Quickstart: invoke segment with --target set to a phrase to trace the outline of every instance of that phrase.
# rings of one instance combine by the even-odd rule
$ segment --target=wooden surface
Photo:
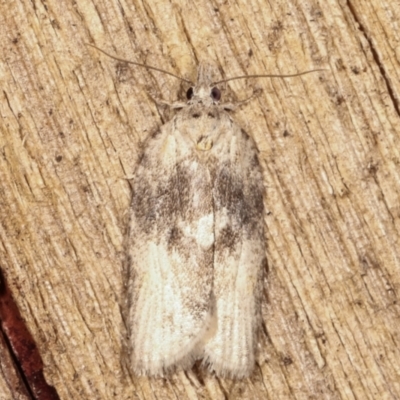
[[[0,130],[0,265],[43,358],[46,377],[63,399],[400,399],[400,352],[398,291],[400,280],[400,123],[399,119],[400,5],[393,1],[261,1],[113,1],[1,1],[0,5]],[[123,287],[121,270],[126,216],[131,194],[126,176],[132,175],[139,152],[139,143],[166,120],[147,93],[150,89],[168,102],[178,99],[186,88],[172,77],[125,65],[104,56],[83,43],[92,43],[123,58],[144,62],[194,80],[198,59],[216,63],[222,78],[246,74],[293,73],[323,67],[326,71],[295,78],[232,81],[224,98],[245,99],[258,87],[264,89],[261,96],[234,113],[235,120],[254,137],[262,155],[266,195],[267,254],[270,269],[265,286],[266,299],[263,311],[265,326],[259,364],[250,380],[240,381],[219,380],[204,372],[179,373],[164,381],[130,377],[119,364],[123,328],[120,309]],[[14,399],[0,373],[0,399]]]

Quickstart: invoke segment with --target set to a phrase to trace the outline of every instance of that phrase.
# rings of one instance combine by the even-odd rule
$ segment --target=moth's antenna
[[[88,43],[84,43],[88,46],[90,46],[96,49],[111,58],[115,59],[115,60],[127,63],[153,70],[167,74],[176,78],[192,85],[194,85],[192,81],[183,78],[170,72],[151,66],[144,64],[127,60],[120,58],[110,54],[94,45]]]
[[[315,70],[311,70],[298,73],[294,74],[288,74],[282,75],[276,74],[256,75],[250,75],[234,77],[218,81],[212,83],[215,85],[226,82],[239,79],[252,78],[283,78],[296,77],[314,72],[323,71],[325,71],[325,69],[313,69]]]

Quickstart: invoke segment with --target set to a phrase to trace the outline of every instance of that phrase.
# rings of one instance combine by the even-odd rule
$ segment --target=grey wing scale
[[[257,155],[257,151],[253,140],[234,123],[227,138],[221,137],[213,150],[215,156],[214,160],[210,159],[209,167],[212,172],[215,227],[213,290],[215,302],[212,323],[213,331],[204,346],[204,361],[220,376],[224,376],[241,378],[249,375],[254,366],[258,332],[261,322],[261,308],[263,275],[266,265],[263,207],[263,182],[261,169]]]
[[[172,129],[172,121],[162,127],[160,132],[149,139],[142,158],[136,171],[134,180],[128,243],[130,276],[128,284],[128,314],[130,361],[135,373],[156,376],[161,375],[171,367],[189,365],[197,357],[198,345],[209,325],[211,306],[214,230],[211,180],[208,169],[196,159],[191,146],[186,146],[178,131]]]

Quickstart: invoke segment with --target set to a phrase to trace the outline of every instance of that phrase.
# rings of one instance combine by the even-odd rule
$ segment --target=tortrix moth
[[[125,318],[128,331],[128,363],[136,375],[159,376],[178,368],[189,369],[198,358],[218,376],[240,379],[249,376],[254,367],[260,326],[263,279],[267,263],[265,251],[264,220],[264,186],[257,148],[252,138],[234,122],[228,112],[233,106],[220,103],[221,92],[215,85],[228,80],[250,77],[239,77],[213,83],[211,66],[200,63],[196,84],[187,91],[187,102],[171,105],[178,111],[174,117],[146,140],[132,180],[133,193],[127,242],[129,278],[127,284],[127,312]],[[159,71],[159,69],[115,57],[95,47],[112,58]],[[255,77],[285,77],[301,75],[312,71],[291,75],[256,75]]]

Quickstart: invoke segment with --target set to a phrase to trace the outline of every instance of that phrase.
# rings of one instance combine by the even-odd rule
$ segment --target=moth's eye
[[[186,95],[188,100],[190,100],[193,96],[193,88],[191,87],[187,90]]]
[[[220,91],[217,87],[213,87],[215,88],[212,88],[211,92],[211,96],[213,100],[218,101],[219,101],[221,97],[221,93]]]

